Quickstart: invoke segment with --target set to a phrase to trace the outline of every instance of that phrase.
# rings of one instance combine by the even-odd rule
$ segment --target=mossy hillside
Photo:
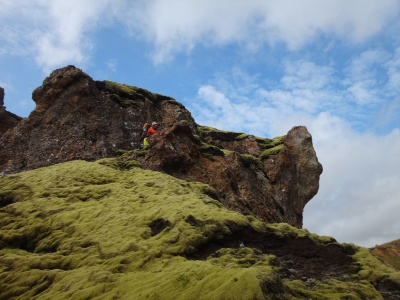
[[[389,280],[397,285],[397,289],[400,290],[400,272],[396,270],[385,265],[382,261],[372,254],[370,250],[365,248],[360,247],[356,247],[358,252],[353,256],[359,268],[359,272],[358,272],[353,276],[358,280],[366,280],[380,284],[386,284]]]
[[[311,290],[307,290],[305,283],[281,279],[273,263],[274,257],[252,248],[222,248],[206,260],[194,259],[197,250],[209,241],[222,239],[243,228],[251,228],[259,232],[274,232],[278,237],[291,239],[308,236],[321,245],[332,242],[329,238],[312,235],[305,229],[297,229],[285,224],[275,224],[267,225],[255,219],[227,210],[209,196],[211,187],[203,184],[183,181],[158,172],[148,171],[136,167],[122,168],[113,159],[96,162],[75,161],[13,175],[8,175],[0,178],[0,199],[5,199],[0,210],[0,298],[31,299],[292,299],[303,293],[310,299],[322,294],[327,299],[332,299],[336,296],[356,295],[360,298],[379,299],[360,296],[367,293],[359,290],[363,287],[372,295],[376,294],[366,276],[359,282],[357,276],[350,282],[317,281]],[[369,273],[375,266],[365,262],[359,272]],[[382,270],[385,275],[392,276],[390,270]]]
[[[300,280],[286,281],[285,284],[290,293],[292,298],[287,299],[309,299],[328,300],[347,299],[351,300],[368,299],[383,299],[382,295],[376,290],[372,284],[367,281],[361,282],[345,282],[333,279],[329,279],[321,282],[317,281],[304,282]]]
[[[185,182],[163,174],[135,168],[125,172],[104,165],[104,160],[99,163],[76,161],[0,178],[1,195],[6,194],[13,198],[14,203],[4,206],[1,211],[1,247],[0,258],[2,286],[0,290],[0,298],[16,296],[32,298],[39,294],[41,299],[80,299],[100,297],[114,297],[129,298],[136,294],[139,299],[158,294],[163,299],[176,298],[185,299],[193,293],[199,294],[199,299],[208,299],[214,295],[232,295],[247,286],[251,286],[251,295],[261,294],[257,275],[261,270],[236,270],[238,266],[224,267],[211,263],[184,259],[181,255],[190,254],[208,239],[229,234],[232,222],[239,227],[251,223],[246,217],[224,209],[219,203],[206,195],[210,187],[203,184]],[[168,220],[167,227],[155,235],[149,225],[160,219]],[[209,220],[197,228],[186,221],[189,216],[197,220]],[[201,287],[212,281],[218,288],[205,291]],[[237,289],[228,286],[228,278],[237,283]],[[21,190],[21,181],[26,183]],[[29,240],[31,244],[27,245],[25,240]]]

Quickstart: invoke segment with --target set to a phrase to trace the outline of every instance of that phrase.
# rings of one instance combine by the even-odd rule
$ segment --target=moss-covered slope
[[[383,265],[365,249],[336,243],[331,238],[314,236],[304,229],[296,229],[285,224],[268,225],[224,208],[210,197],[215,193],[208,185],[183,181],[161,173],[143,170],[132,164],[122,164],[114,158],[95,162],[74,161],[21,173],[0,177],[0,299],[380,299],[386,290],[396,289],[400,283],[400,274]],[[314,272],[308,263],[315,257],[325,257],[327,272]],[[330,254],[335,254],[339,261],[329,261]]]

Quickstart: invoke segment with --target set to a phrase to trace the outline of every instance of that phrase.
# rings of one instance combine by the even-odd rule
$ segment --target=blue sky
[[[137,86],[175,98],[186,106],[199,124],[266,137],[285,135],[293,126],[306,125],[312,136],[317,155],[324,168],[318,194],[307,204],[304,214],[304,227],[315,233],[332,236],[341,242],[350,242],[369,247],[400,238],[400,117],[400,2],[396,0],[282,0],[278,1],[258,0],[131,0],[0,0],[0,86],[5,89],[5,105],[7,110],[26,118],[35,106],[30,95],[53,70],[70,64],[80,68],[96,80],[110,80]]]

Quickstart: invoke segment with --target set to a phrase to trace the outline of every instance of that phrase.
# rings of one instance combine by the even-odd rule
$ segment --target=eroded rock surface
[[[216,148],[202,149],[201,142],[197,140],[188,126],[179,124],[159,131],[150,140],[150,147],[145,156],[139,156],[138,159],[144,168],[165,172],[178,178],[206,183],[213,187],[217,193],[219,200],[228,208],[245,214],[254,215],[267,222],[286,222],[297,227],[302,227],[302,214],[304,206],[317,193],[319,186],[319,177],[322,172],[322,167],[317,158],[312,145],[312,138],[305,127],[296,127],[289,131],[283,141],[283,146],[279,153],[270,155],[263,160],[233,151],[227,154]]]
[[[79,159],[91,161],[106,157],[115,157],[120,149],[129,150],[141,148],[140,136],[143,123],[155,121],[161,123],[160,129],[150,140],[150,146],[144,155],[137,155],[137,159],[145,169],[158,170],[188,181],[198,181],[211,185],[216,191],[210,193],[228,208],[249,215],[254,215],[267,222],[286,222],[297,227],[302,227],[302,214],[304,206],[317,193],[319,186],[319,179],[322,169],[313,148],[311,136],[305,127],[295,127],[284,137],[274,140],[259,138],[244,134],[211,130],[196,124],[189,111],[174,99],[131,86],[108,81],[96,81],[81,70],[72,66],[53,71],[44,81],[42,85],[33,91],[32,97],[37,106],[29,117],[20,121],[12,130],[7,130],[0,139],[0,172],[11,173],[47,166],[62,162]]]
[[[46,166],[75,159],[94,160],[101,158],[114,156],[117,149],[132,149],[139,146],[141,129],[145,122],[157,121],[167,126],[176,121],[185,119],[194,131],[194,121],[189,112],[179,103],[172,98],[152,93],[143,89],[107,81],[95,81],[88,75],[81,70],[72,66],[53,71],[49,77],[44,80],[43,85],[33,91],[32,97],[37,106],[29,117],[23,120],[11,131],[6,132],[0,139],[0,171],[14,172]]]

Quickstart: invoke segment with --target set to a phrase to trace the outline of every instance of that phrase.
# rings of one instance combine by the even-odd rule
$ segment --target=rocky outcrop
[[[31,95],[37,106],[29,117],[19,122],[12,130],[8,130],[0,139],[0,172],[10,173],[52,165],[57,163],[79,159],[90,161],[102,158],[118,156],[117,152],[122,149],[129,150],[141,148],[140,136],[142,126],[145,122],[158,121],[162,126],[151,139],[149,149],[137,152],[133,155],[145,169],[158,170],[188,181],[199,181],[210,185],[214,190],[209,191],[210,195],[217,199],[230,209],[249,215],[253,215],[267,222],[286,222],[297,227],[302,227],[302,214],[304,206],[318,191],[319,179],[322,169],[313,148],[311,136],[305,127],[295,127],[284,137],[273,139],[261,138],[239,133],[225,132],[197,125],[188,110],[174,99],[131,86],[108,81],[96,81],[81,70],[70,66],[54,71]]]
[[[243,154],[233,151],[225,153],[217,147],[205,147],[200,140],[195,137],[189,127],[185,125],[178,124],[160,131],[150,138],[150,147],[144,156],[137,157],[144,168],[161,171],[182,179],[207,183],[215,189],[217,198],[228,208],[249,215],[254,215],[267,222],[286,222],[297,227],[302,227],[302,214],[304,206],[317,193],[319,186],[319,177],[322,172],[322,167],[317,158],[312,143],[312,138],[305,127],[296,127],[289,131],[283,141],[279,153],[269,155],[260,159],[249,154]],[[256,142],[251,149],[261,148]],[[240,142],[235,142],[235,147],[240,146]],[[221,143],[214,137],[215,144]],[[242,145],[247,145],[245,140]]]
[[[117,149],[132,149],[139,146],[141,129],[145,122],[157,121],[166,126],[180,120],[186,120],[191,128],[195,130],[194,120],[186,109],[172,98],[152,93],[143,89],[107,81],[95,81],[81,70],[72,66],[63,68],[53,71],[49,77],[44,80],[43,85],[39,87],[33,92],[32,97],[36,104],[35,108],[28,118],[22,121],[11,131],[6,132],[0,140],[0,171],[14,172],[46,166],[75,159],[95,160],[100,158],[114,156]]]
[[[19,122],[22,118],[14,114],[7,111],[5,106],[4,105],[4,97],[5,93],[3,88],[1,86],[0,89],[0,137],[6,132],[10,129],[14,128]]]

